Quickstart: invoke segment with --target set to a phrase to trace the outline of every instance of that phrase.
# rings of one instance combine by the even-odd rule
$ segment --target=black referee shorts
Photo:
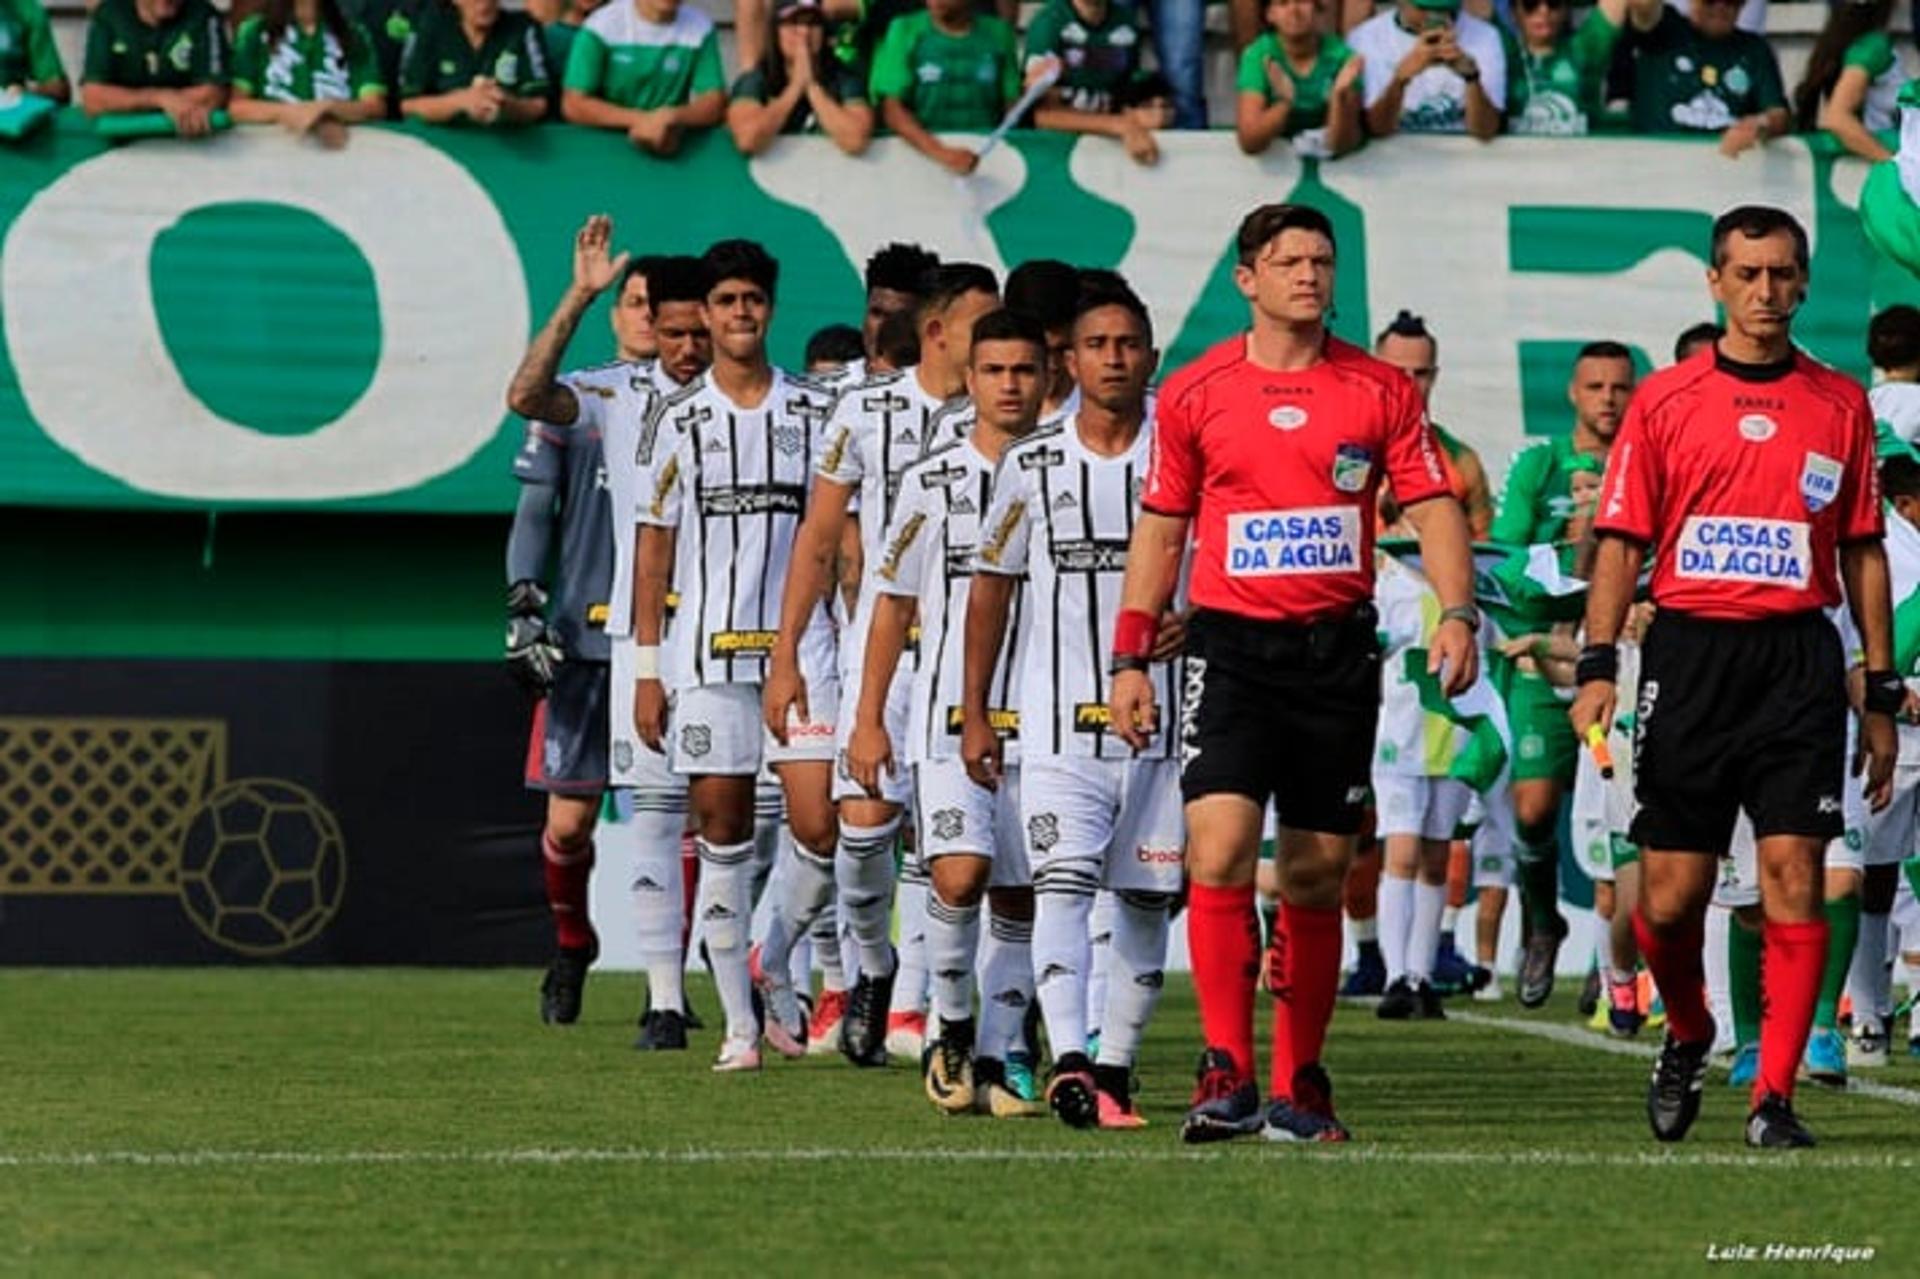
[[[1830,839],[1842,835],[1847,717],[1843,656],[1837,631],[1822,613],[1813,611],[1756,621],[1715,621],[1664,610],[1655,619],[1643,645],[1641,682],[1634,729],[1637,812],[1629,835],[1641,848],[1726,855],[1739,809],[1748,812],[1756,836],[1793,835]]]
[[[1262,621],[1210,610],[1197,610],[1189,624],[1185,660],[1182,792],[1188,802],[1217,793],[1243,794],[1263,806],[1272,798],[1282,827],[1331,834],[1357,834],[1364,816],[1381,694],[1381,663],[1375,610],[1367,603],[1343,620],[1304,625]]]

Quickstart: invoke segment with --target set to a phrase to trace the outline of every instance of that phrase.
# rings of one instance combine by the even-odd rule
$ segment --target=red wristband
[[[1157,619],[1146,610],[1122,608],[1117,615],[1113,654],[1117,658],[1145,660],[1149,658],[1153,650],[1159,629]]]

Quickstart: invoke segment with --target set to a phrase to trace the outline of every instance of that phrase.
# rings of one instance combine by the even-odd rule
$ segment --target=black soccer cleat
[[[548,966],[540,988],[542,1022],[551,1025],[572,1025],[578,1020],[581,1010],[586,974],[597,956],[598,946],[581,948],[559,948]]]
[[[1099,1119],[1096,1082],[1092,1064],[1083,1053],[1071,1052],[1058,1058],[1049,1074],[1045,1097],[1050,1109],[1064,1123],[1073,1128],[1086,1129],[1097,1126]]]
[[[1553,991],[1558,953],[1570,929],[1564,920],[1557,920],[1555,930],[1546,933],[1534,932],[1528,937],[1519,970],[1516,997],[1522,1008],[1533,1009],[1544,1006]]]
[[[1653,1135],[1662,1142],[1677,1142],[1684,1137],[1698,1116],[1714,1035],[1710,1028],[1707,1036],[1699,1042],[1679,1042],[1668,1032],[1648,1085],[1647,1112]]]
[[[1421,1016],[1418,996],[1408,979],[1400,976],[1387,986],[1376,1008],[1376,1017],[1382,1020],[1399,1021],[1409,1020]]]
[[[1766,1149],[1793,1149],[1810,1148],[1816,1145],[1815,1139],[1795,1115],[1788,1099],[1768,1092],[1749,1116],[1745,1131],[1746,1143],[1752,1147]]]
[[[1331,1080],[1320,1063],[1309,1063],[1297,1068],[1292,1083],[1292,1098],[1272,1100],[1265,1113],[1263,1134],[1269,1142],[1345,1143],[1351,1140],[1351,1135],[1334,1113]]]
[[[1446,1015],[1441,994],[1432,982],[1422,981],[1415,986],[1415,995],[1418,1007],[1418,1018],[1424,1020],[1446,1020]]]
[[[887,1020],[897,968],[896,959],[896,970],[878,978],[862,971],[849,995],[848,1006],[841,1030],[841,1052],[852,1064],[865,1068],[885,1067],[889,1060],[886,1044]]]
[[[688,1046],[686,1018],[678,1011],[657,1009],[648,1011],[641,1020],[639,1034],[633,1045],[635,1051],[685,1051]]]

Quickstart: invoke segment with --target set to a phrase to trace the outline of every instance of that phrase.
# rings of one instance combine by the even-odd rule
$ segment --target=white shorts
[[[1757,847],[1750,820],[1743,811],[1737,819],[1728,856],[1723,860],[1712,903],[1731,910],[1761,905],[1762,896],[1757,866]],[[1843,802],[1846,826],[1843,835],[1827,844],[1825,868],[1861,870],[1865,867],[1865,803],[1857,786],[1847,785]]]
[[[870,602],[864,598],[853,623],[844,634],[841,650],[844,659],[840,673],[840,700],[847,712],[841,716],[835,743],[836,766],[832,797],[836,802],[872,798],[847,772],[844,764],[861,690]],[[897,761],[905,760],[908,743],[913,665],[911,654],[903,654],[892,680],[884,710],[884,723]],[[881,772],[879,798],[894,805],[905,806],[913,795],[914,784],[910,769],[903,766],[891,773]]]
[[[640,741],[634,727],[635,657],[634,646],[628,638],[615,638],[612,645],[609,699],[611,738],[609,758],[609,786],[616,788],[629,788],[639,793],[635,807],[657,811],[686,810],[687,780],[673,773],[668,754],[654,751]]]
[[[761,717],[760,688],[759,684],[733,683],[689,686],[675,692],[671,707],[671,726],[668,737],[672,770],[678,775],[758,776],[770,739]]]
[[[1372,778],[1377,814],[1376,828],[1379,837],[1412,836],[1433,840],[1451,840],[1465,815],[1474,794],[1468,783],[1451,778],[1376,771]]]
[[[1910,744],[1904,739],[1901,743],[1902,754],[1895,768],[1893,798],[1888,808],[1877,814],[1868,814],[1865,864],[1869,866],[1899,863],[1920,853],[1915,841],[1920,838],[1920,760],[1909,761],[1905,753]],[[1849,786],[1857,788],[1857,779],[1849,779]]]
[[[920,820],[918,844],[923,865],[948,855],[985,856],[992,861],[991,887],[1029,886],[1031,877],[1025,842],[1020,829],[1020,768],[1009,766],[998,789],[989,791],[969,778],[960,759],[926,761],[914,767],[914,784]]]
[[[1474,834],[1470,847],[1472,862],[1472,886],[1477,889],[1509,888],[1514,884],[1516,869],[1511,830],[1503,831],[1498,821],[1483,821]]]
[[[1898,879],[1892,911],[1892,922],[1898,931],[1897,946],[1902,955],[1920,954],[1920,898],[1916,898],[1913,885],[1913,874],[1904,867]]]
[[[1609,883],[1614,881],[1613,854],[1614,831],[1609,817],[1610,785],[1602,775],[1590,752],[1584,748],[1578,753],[1571,805],[1570,819],[1576,859],[1590,880],[1597,883]]]
[[[806,685],[809,718],[804,724],[792,710],[788,717],[788,744],[783,746],[769,733],[767,740],[767,762],[774,765],[791,762],[832,762],[836,756],[841,706],[851,715],[852,703],[842,701],[840,684],[838,634],[824,609],[819,609],[797,645],[798,670]]]
[[[1179,760],[1107,760],[1051,755],[1023,759],[1020,811],[1029,863],[1037,869],[1052,860],[1068,858],[1101,863],[1103,887],[1115,890],[1176,894],[1182,884],[1185,831]]]

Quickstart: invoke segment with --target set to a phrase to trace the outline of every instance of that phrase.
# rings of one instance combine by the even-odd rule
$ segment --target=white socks
[[[901,868],[895,896],[899,928],[898,963],[889,1012],[924,1012],[928,1004],[929,967],[928,940],[931,887],[925,873],[912,863]]]
[[[931,1006],[934,1017],[941,1022],[959,1022],[972,1018],[975,983],[975,966],[980,948],[980,903],[965,907],[949,905],[930,891],[927,904],[926,961],[931,980]],[[930,1034],[938,1034],[938,1025],[929,1028]]]
[[[682,944],[684,888],[680,842],[686,818],[683,796],[676,811],[670,804],[650,804],[651,795],[641,794],[631,823],[635,834],[635,857],[631,888],[636,937],[648,980],[649,1009],[685,1012]]]
[[[757,1043],[759,1028],[753,1011],[748,956],[755,846],[752,842],[719,846],[702,839],[696,839],[701,871],[696,908],[726,1023],[726,1039],[736,1042]]]
[[[833,860],[819,857],[789,839],[779,872],[775,877],[776,890],[761,947],[762,970],[774,974],[789,972],[793,948],[833,899],[835,888],[835,874]]]
[[[1889,914],[1873,914],[1863,911],[1860,917],[1858,939],[1849,974],[1848,989],[1854,1008],[1855,1026],[1861,1025],[1864,1016],[1871,1015],[1879,1022],[1888,1018],[1892,1009],[1892,980],[1889,962],[1890,918]]]
[[[1377,915],[1378,937],[1389,983],[1407,975],[1408,945],[1412,923],[1414,880],[1397,878],[1390,872],[1385,872],[1380,879],[1377,892]]]
[[[895,971],[895,955],[889,939],[894,881],[894,843],[900,824],[898,817],[880,827],[841,826],[835,866],[840,885],[840,905],[859,951],[860,971],[881,978]]]
[[[1415,881],[1413,886],[1411,919],[1406,950],[1407,973],[1410,978],[1419,983],[1430,982],[1439,944],[1441,916],[1445,905],[1445,885]]]
[[[1087,998],[1089,1039],[1099,1033],[1108,995],[1110,975],[1113,963],[1111,947],[1117,907],[1115,892],[1104,888],[1096,894],[1089,924],[1091,959]]]
[[[1123,892],[1109,895],[1114,903],[1110,953],[1111,974],[1101,1021],[1097,1064],[1105,1066],[1131,1066],[1144,1031],[1162,992],[1171,898],[1162,894]]]
[[[1036,867],[1034,875],[1034,914],[1031,949],[1035,990],[1055,1058],[1071,1052],[1086,1052],[1090,978],[1092,963],[1090,922],[1101,872],[1097,859],[1059,857]]]
[[[988,935],[980,949],[978,969],[981,988],[981,1009],[977,1027],[975,1055],[1004,1061],[1009,1051],[1021,1042],[1024,1018],[1034,995],[1032,952],[1033,925],[1030,921],[1009,919],[990,912]]]

